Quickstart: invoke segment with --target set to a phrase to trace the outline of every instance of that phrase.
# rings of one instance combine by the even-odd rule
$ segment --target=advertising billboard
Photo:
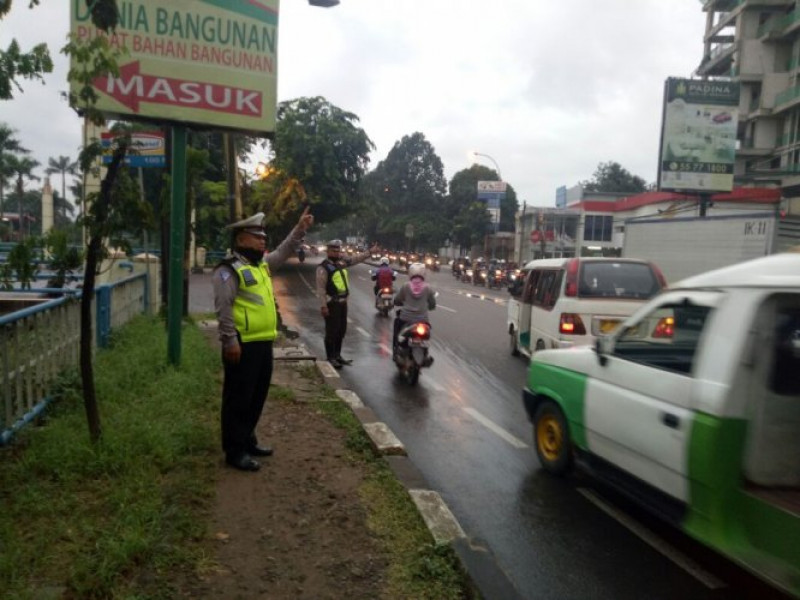
[[[490,221],[493,225],[496,231],[500,221],[500,203],[505,198],[507,186],[506,182],[500,181],[477,181],[477,196],[479,201],[483,201],[487,203],[487,210],[490,215]]]
[[[738,82],[668,78],[665,84],[661,143],[658,176],[658,187],[663,190],[692,191],[731,191],[733,184],[739,97],[739,86]]]
[[[165,152],[165,141],[164,134],[159,131],[142,132],[131,133],[131,152],[125,155],[124,164],[129,167],[165,167],[166,163]],[[101,134],[101,143],[104,151],[102,158],[103,164],[109,164],[112,158],[111,147],[115,136],[111,133],[106,132]]]
[[[97,36],[107,36],[112,48],[126,51],[119,64],[119,77],[108,76],[96,79],[94,86],[100,97],[97,108],[115,117],[135,117],[152,120],[169,121],[257,133],[269,133],[275,130],[277,62],[278,0],[139,0],[119,3],[119,22],[116,31],[107,34],[94,27],[85,0],[71,0],[71,33],[80,40],[87,41]]]

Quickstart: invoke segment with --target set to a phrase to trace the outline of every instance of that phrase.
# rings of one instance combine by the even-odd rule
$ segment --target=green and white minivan
[[[523,398],[533,429],[536,450],[543,468],[555,474],[565,474],[576,458],[590,470],[696,538],[780,588],[800,597],[800,254],[777,254],[689,278],[650,300],[609,335],[598,338],[596,345],[560,350],[546,350],[533,354]]]

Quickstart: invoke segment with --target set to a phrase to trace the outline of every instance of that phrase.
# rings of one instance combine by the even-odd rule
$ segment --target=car
[[[685,279],[651,299],[610,334],[598,337],[594,345],[539,351],[532,356],[523,393],[524,408],[533,426],[534,444],[542,468],[555,475],[564,475],[578,464],[691,536],[788,593],[800,596],[800,451],[800,254],[783,253],[748,261]]]
[[[604,257],[574,257],[529,261],[509,288],[510,296],[507,312],[507,327],[512,355],[523,354],[527,356],[542,349],[591,344],[597,335],[609,332],[650,298],[666,287],[666,282],[659,268],[651,262],[642,260]]]

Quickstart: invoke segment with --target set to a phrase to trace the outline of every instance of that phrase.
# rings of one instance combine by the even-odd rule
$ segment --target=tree
[[[19,154],[26,154],[30,152],[21,146],[20,142],[14,137],[15,131],[5,124],[0,122],[0,219],[2,219],[4,208],[4,190],[8,181],[14,174],[8,162]]]
[[[335,106],[320,96],[311,98],[305,97],[280,103],[278,107],[275,137],[273,144],[274,158],[271,164],[283,184],[289,184],[294,180],[301,185],[319,223],[329,222],[346,215],[352,213],[359,185],[369,163],[369,152],[374,149],[374,145],[362,128],[357,127],[358,117]],[[298,204],[291,208],[298,214],[302,207]]]
[[[384,243],[403,247],[407,225],[413,225],[415,246],[431,249],[437,248],[448,235],[450,227],[444,205],[447,183],[443,173],[443,163],[433,147],[419,131],[402,137],[370,175],[362,189],[364,205],[377,204],[382,208],[372,211],[385,216],[378,222],[377,233]]]
[[[18,208],[19,238],[22,239],[23,229],[23,209],[22,209],[24,193],[24,186],[25,180],[40,180],[40,178],[33,173],[33,170],[41,164],[38,161],[25,157],[20,158],[11,154],[7,161],[8,167],[16,181],[15,192],[17,198]]]
[[[610,161],[608,162],[599,164],[593,176],[592,180],[584,182],[580,184],[586,192],[628,193],[634,194],[643,192],[647,190],[647,185],[644,179],[634,175],[625,169],[617,162]]]
[[[51,157],[48,160],[48,166],[45,170],[46,174],[51,175],[56,173],[60,174],[62,179],[61,192],[61,197],[64,202],[66,202],[66,174],[74,175],[77,171],[77,163],[73,161],[67,156],[59,156],[57,160]]]
[[[44,246],[46,250],[48,269],[53,272],[53,276],[48,280],[47,287],[52,288],[63,288],[66,283],[78,279],[72,274],[83,265],[83,254],[78,248],[69,245],[67,233],[56,229],[51,229],[44,237]]]

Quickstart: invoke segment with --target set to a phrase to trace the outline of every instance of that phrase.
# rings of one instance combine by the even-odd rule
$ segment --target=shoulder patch
[[[228,269],[223,268],[218,270],[220,281],[225,282],[231,278],[232,274],[230,270]]]

